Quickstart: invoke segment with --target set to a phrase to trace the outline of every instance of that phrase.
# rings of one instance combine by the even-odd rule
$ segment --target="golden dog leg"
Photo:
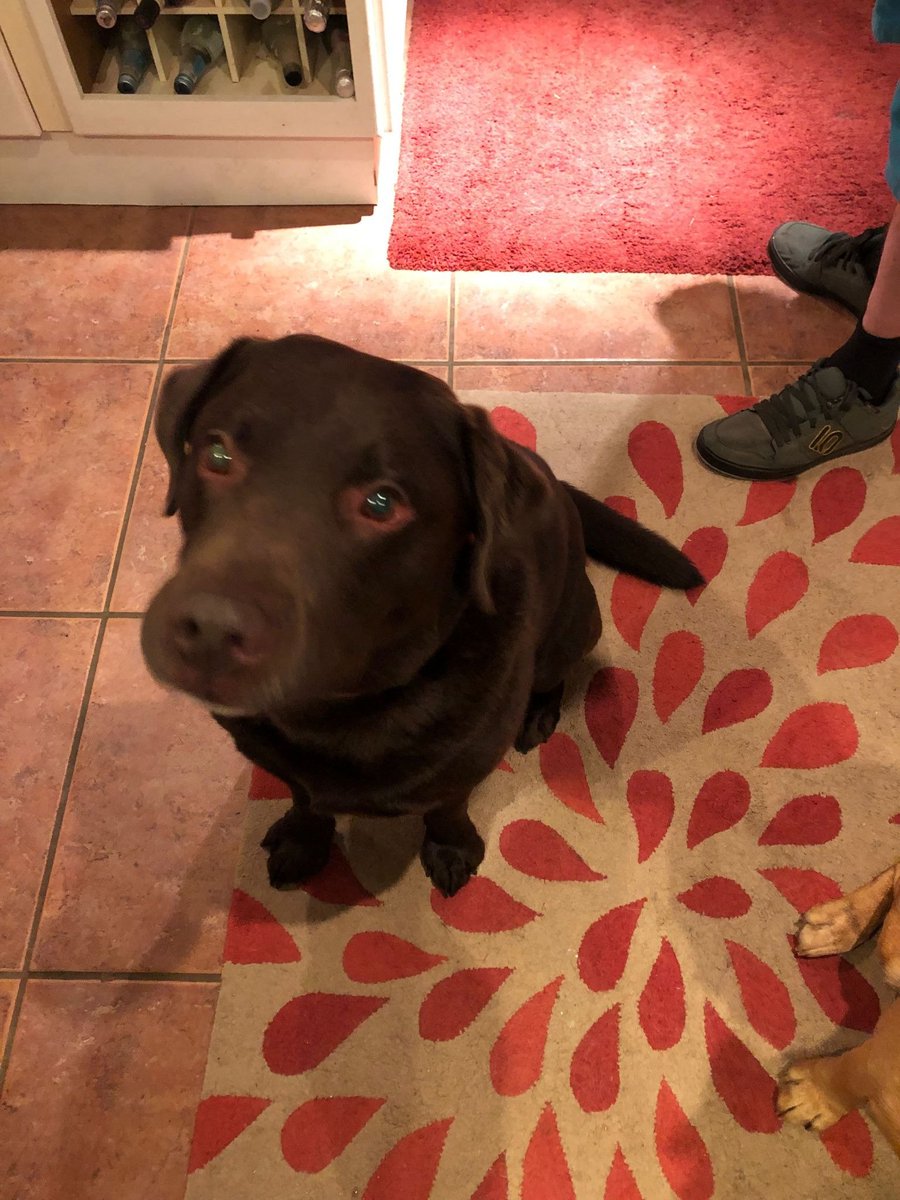
[[[797,953],[803,956],[814,957],[844,953],[868,939],[885,920],[900,883],[900,863],[883,872],[873,880],[841,899],[816,906],[802,916],[798,926]],[[891,952],[900,955],[900,926],[900,916],[892,921]]]

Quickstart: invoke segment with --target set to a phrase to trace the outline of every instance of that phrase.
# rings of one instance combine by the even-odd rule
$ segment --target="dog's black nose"
[[[174,647],[185,662],[223,668],[238,665],[252,665],[264,657],[266,650],[266,629],[262,614],[251,605],[223,596],[207,593],[195,593],[182,601],[171,617],[171,639]]]

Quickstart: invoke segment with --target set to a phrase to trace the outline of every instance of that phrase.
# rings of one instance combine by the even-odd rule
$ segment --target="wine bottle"
[[[306,26],[312,33],[321,33],[325,31],[332,8],[331,0],[306,0],[304,7],[303,19]]]
[[[197,16],[188,19],[183,26],[181,37],[181,57],[179,71],[174,82],[174,89],[178,94],[185,95],[193,93],[199,81],[211,66],[221,58],[224,52],[224,44],[218,20],[211,16]]]
[[[136,92],[152,62],[152,56],[146,33],[133,19],[126,19],[120,22],[119,45],[119,63],[118,92],[122,94],[132,94]]]
[[[95,7],[95,17],[98,24],[105,29],[111,29],[116,25],[123,0],[96,0]]]
[[[334,91],[340,98],[351,98],[356,94],[353,76],[349,33],[345,22],[336,19],[328,28],[326,35],[326,42],[333,65],[334,73]]]
[[[139,26],[145,30],[149,30],[155,23],[160,14],[161,9],[166,0],[140,0],[135,10],[135,18]]]
[[[296,25],[291,15],[269,17],[263,24],[261,32],[263,43],[269,53],[280,65],[285,82],[292,87],[299,87],[303,81],[303,76]]]
[[[262,22],[271,16],[273,5],[272,0],[246,0],[249,8],[253,16]]]

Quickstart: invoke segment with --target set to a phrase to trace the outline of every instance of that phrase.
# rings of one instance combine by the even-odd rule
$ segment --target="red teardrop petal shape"
[[[874,1146],[867,1122],[859,1111],[851,1111],[820,1135],[822,1143],[832,1160],[838,1168],[855,1178],[866,1177],[871,1171],[874,1161]]]
[[[783,982],[771,968],[745,947],[727,939],[725,943],[738,982],[744,1007],[751,1027],[777,1050],[783,1050],[792,1042],[796,1032],[796,1019],[788,990]]]
[[[689,889],[678,895],[677,899],[692,911],[705,916],[719,918],[735,918],[745,915],[750,909],[752,901],[747,892],[734,880],[720,876],[713,876],[695,884]]]
[[[889,823],[896,825],[900,825],[900,813],[897,813],[889,818]]]
[[[268,1099],[251,1096],[218,1095],[207,1097],[200,1101],[196,1114],[188,1168],[188,1174],[203,1168],[243,1132],[272,1103]]]
[[[419,1013],[419,1031],[422,1038],[431,1041],[449,1041],[460,1035],[479,1015],[512,972],[512,968],[469,968],[458,971],[437,983],[424,998]]]
[[[384,982],[418,975],[445,961],[445,956],[429,954],[411,943],[392,934],[378,931],[368,931],[352,935],[345,948],[343,958],[343,966],[348,977],[355,982],[371,984]]]
[[[638,1003],[639,1020],[650,1047],[659,1051],[669,1049],[678,1043],[683,1033],[685,1022],[684,982],[679,963],[671,944],[664,938],[655,963],[651,971]]]
[[[537,436],[535,426],[521,413],[507,406],[498,406],[491,411],[490,416],[494,428],[502,435],[511,441],[534,451],[537,444]]]
[[[619,495],[612,495],[605,498],[603,503],[620,514],[636,521],[638,518],[637,506],[634,500],[630,497]]]
[[[701,678],[704,668],[704,650],[702,640],[695,634],[685,630],[669,633],[662,643],[656,659],[653,680],[653,697],[655,710],[661,723],[665,724],[679,707],[691,694]]]
[[[701,787],[694,804],[689,821],[686,840],[687,848],[693,849],[707,839],[736,825],[746,814],[750,806],[751,792],[747,780],[736,771],[720,771],[709,777]]]
[[[689,1121],[665,1078],[661,1083],[657,1101],[655,1119],[655,1136],[657,1156],[663,1173],[678,1200],[710,1200],[714,1192],[714,1179],[712,1166],[705,1144],[696,1129]]]
[[[538,820],[522,819],[512,822],[504,828],[500,836],[499,845],[501,853],[509,865],[527,876],[542,880],[564,882],[601,881],[605,876],[592,870],[559,833],[548,825]]]
[[[758,668],[744,668],[731,671],[716,685],[709,697],[705,707],[702,728],[703,734],[728,727],[756,717],[766,709],[771,701],[773,693],[772,683],[767,672]]]
[[[339,995],[316,992],[298,996],[287,1002],[276,1014],[266,1029],[263,1040],[263,1056],[270,1070],[279,1075],[299,1074],[318,1066],[362,1023],[386,1003],[386,998],[371,996]]]
[[[427,1200],[431,1193],[448,1132],[453,1118],[434,1122],[405,1136],[386,1154],[367,1185],[362,1200]]]
[[[685,592],[690,603],[694,605],[707,587],[721,571],[728,551],[728,540],[724,531],[717,527],[704,527],[693,532],[686,540],[682,548],[684,554],[694,562],[706,582]]]
[[[608,991],[617,985],[625,969],[632,938],[645,900],[641,899],[613,909],[602,916],[589,927],[583,937],[578,955],[578,969],[582,980],[589,989],[596,992]]]
[[[386,1101],[381,1099],[352,1096],[317,1097],[303,1103],[288,1116],[282,1129],[281,1142],[283,1156],[290,1167],[297,1172],[312,1174],[322,1171],[341,1154]]]
[[[540,1077],[551,1016],[563,978],[561,975],[528,1000],[509,1018],[493,1046],[490,1057],[490,1074],[495,1091],[502,1096],[518,1096],[530,1089]]]
[[[520,1200],[576,1200],[576,1195],[561,1140],[554,1111],[548,1103],[542,1112],[524,1155]]]
[[[599,824],[604,824],[603,817],[595,807],[580,750],[575,740],[563,733],[555,733],[539,749],[540,769],[545,782],[555,797],[569,809]]]
[[[301,955],[292,937],[265,906],[245,892],[235,888],[229,913],[223,961],[239,964],[279,963],[300,961]]]
[[[617,1146],[604,1191],[603,1200],[643,1200],[633,1175],[622,1153],[621,1148]]]
[[[485,877],[474,876],[456,896],[447,898],[433,888],[431,896],[432,909],[446,925],[464,932],[485,933],[504,932],[521,927],[533,920],[539,914],[517,901],[498,885]]]
[[[880,1015],[880,1003],[877,995],[869,983],[847,959],[837,956],[817,958],[794,957],[807,987],[827,1017],[837,1025],[867,1033],[872,1032]],[[789,945],[795,947],[795,938],[788,934]]]
[[[669,427],[657,421],[645,421],[633,428],[628,439],[628,451],[632,464],[642,480],[658,498],[667,517],[673,516],[683,495],[683,473],[681,456],[675,436]]]
[[[570,1085],[575,1099],[585,1113],[596,1113],[608,1110],[617,1100],[620,1083],[619,1056],[619,1026],[621,1005],[617,1004],[607,1011],[586,1031],[573,1055],[570,1068]]]
[[[714,1086],[731,1114],[741,1127],[752,1133],[774,1133],[782,1124],[775,1110],[776,1087],[772,1079],[748,1049],[731,1031],[710,1003],[706,1002],[704,1010],[704,1019],[706,1044]]]
[[[281,780],[260,768],[253,765],[249,790],[249,799],[253,800],[266,799],[291,799],[291,792],[289,786]]]
[[[644,770],[635,772],[629,779],[627,787],[627,801],[638,836],[638,862],[643,864],[657,848],[667,833],[674,815],[675,804],[673,788],[668,776],[658,771]]]
[[[600,669],[593,677],[587,691],[585,701],[585,718],[588,730],[597,749],[609,767],[614,767],[637,712],[639,693],[638,682],[633,672],[624,668],[609,667]]]
[[[512,767],[506,759],[503,759],[498,765],[496,769],[498,771],[509,773],[512,773]]]
[[[614,579],[611,591],[610,610],[614,624],[626,644],[636,651],[640,649],[643,632],[662,591],[661,587],[625,574],[620,573]]]
[[[743,517],[738,521],[738,526],[748,526],[768,519],[781,513],[789,503],[796,491],[797,481],[793,480],[782,483],[775,483],[768,481],[754,481],[749,486]]]
[[[505,1155],[501,1154],[489,1170],[483,1181],[472,1195],[471,1200],[508,1200],[508,1178]]]
[[[787,901],[802,913],[819,904],[838,899],[843,895],[842,890],[835,881],[815,870],[803,868],[783,867],[760,869],[758,873],[775,887]]]
[[[744,410],[756,403],[756,399],[742,394],[738,395],[734,394],[717,394],[715,399],[728,415]]]
[[[874,565],[895,566],[900,565],[900,516],[891,516],[880,521],[859,540],[852,551],[850,561]]]
[[[779,551],[772,555],[761,565],[748,590],[745,618],[749,638],[753,639],[759,632],[779,616],[795,607],[806,594],[809,584],[809,575],[806,565],[800,557],[787,551]]]
[[[840,805],[835,797],[828,795],[807,795],[794,798],[786,803],[773,818],[759,838],[759,845],[822,845],[832,840],[841,832],[842,822]]]
[[[321,902],[341,906],[364,906],[371,907],[380,906],[382,902],[366,890],[356,877],[347,860],[337,844],[332,844],[330,860],[324,869],[311,879],[302,884],[302,888],[308,895]]]
[[[896,628],[886,617],[875,614],[865,614],[845,618],[837,622],[826,635],[821,646],[818,662],[818,673],[823,674],[829,671],[865,667],[885,661],[893,655],[900,640]]]
[[[866,496],[866,482],[858,470],[846,467],[839,467],[829,471],[818,480],[811,494],[811,507],[814,530],[813,545],[849,527],[862,512]]]
[[[841,763],[852,757],[858,748],[859,736],[853,715],[847,705],[830,702],[818,702],[799,708],[787,717],[766,748],[760,765],[767,767],[815,769]]]

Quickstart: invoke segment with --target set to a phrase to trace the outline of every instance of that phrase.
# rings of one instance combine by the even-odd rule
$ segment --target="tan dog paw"
[[[815,957],[845,953],[857,945],[861,931],[853,911],[844,898],[816,906],[799,917],[796,953],[802,956]]]
[[[847,1112],[815,1079],[818,1060],[809,1060],[795,1062],[787,1069],[780,1083],[776,1101],[776,1111],[785,1120],[821,1132],[833,1125]]]

